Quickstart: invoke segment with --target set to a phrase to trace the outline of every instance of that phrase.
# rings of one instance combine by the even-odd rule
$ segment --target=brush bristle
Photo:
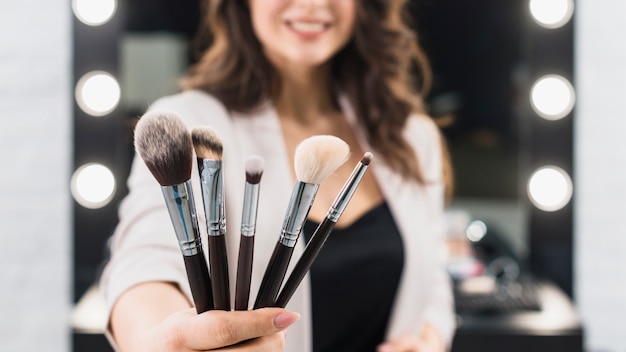
[[[371,162],[373,158],[373,154],[370,152],[365,152],[360,162],[364,165],[369,165]]]
[[[263,173],[264,167],[264,159],[258,156],[253,155],[248,158],[245,165],[246,178],[246,182],[253,184],[258,184],[260,181]]]
[[[135,128],[134,135],[134,145],[136,150],[157,181],[163,186],[169,186],[182,183],[190,179],[193,161],[193,150],[191,138],[185,124],[176,112],[168,110],[155,110],[146,113],[140,119]]]
[[[191,134],[194,148],[198,157],[203,159],[220,160],[222,159],[223,148],[223,144],[221,139],[217,132],[212,128],[208,126],[198,126],[193,128]]]
[[[295,152],[294,165],[297,178],[301,181],[307,183],[319,184],[345,162],[349,156],[350,150],[348,144],[338,137],[327,135],[318,135],[306,139],[297,146]]]

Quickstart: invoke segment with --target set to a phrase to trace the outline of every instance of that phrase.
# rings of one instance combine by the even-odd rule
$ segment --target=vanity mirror
[[[572,219],[571,191],[556,195],[569,195],[561,208],[554,208],[555,201],[545,192],[559,190],[558,185],[534,183],[537,195],[532,201],[527,192],[531,175],[546,165],[557,166],[539,175],[565,180],[565,186],[572,186],[572,136],[573,114],[568,111],[556,120],[549,104],[547,114],[541,113],[542,101],[531,104],[531,89],[542,76],[563,78],[572,83],[572,49],[573,25],[571,20],[559,27],[541,25],[532,19],[529,0],[412,0],[410,5],[417,26],[421,32],[421,41],[431,59],[434,71],[434,86],[428,100],[432,115],[444,126],[455,171],[456,190],[450,206],[484,222],[492,233],[497,233],[531,271],[555,280],[566,292],[571,293]],[[79,298],[94,281],[107,254],[105,244],[115,225],[117,207],[125,192],[125,181],[132,155],[132,128],[136,117],[143,113],[153,99],[177,91],[176,81],[194,58],[191,42],[199,18],[197,0],[111,0],[112,16],[100,24],[83,22],[77,14],[74,18],[74,72],[77,89],[74,124],[74,169],[95,162],[108,168],[113,176],[113,185],[108,195],[97,195],[93,207],[77,201],[74,208],[75,253],[74,257],[75,299]],[[95,75],[119,96],[90,111],[82,101],[86,79]],[[545,89],[549,94],[568,84],[549,80]],[[75,12],[80,10],[80,0],[73,0]],[[548,206],[541,209],[537,199],[547,202]],[[94,88],[98,96],[103,96],[102,88]]]

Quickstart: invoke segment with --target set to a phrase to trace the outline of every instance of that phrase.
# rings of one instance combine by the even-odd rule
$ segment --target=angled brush
[[[230,310],[230,293],[228,267],[225,236],[226,231],[222,164],[223,142],[215,130],[208,126],[199,126],[193,128],[191,133],[193,145],[197,158],[208,236],[209,265],[213,291],[214,307],[219,310]]]
[[[370,152],[366,152],[349,177],[336,197],[323,220],[313,233],[302,255],[299,259],[281,291],[276,301],[275,306],[280,307],[285,307],[313,263],[330,234],[355,192],[371,161],[373,156]]]
[[[135,148],[155,178],[159,182],[183,257],[192,295],[197,312],[201,313],[213,308],[213,301],[210,278],[205,257],[203,252],[190,180],[193,161],[193,151],[191,138],[186,126],[176,112],[165,110],[154,110],[143,115],[135,128],[134,139]]]
[[[325,179],[347,160],[349,153],[349,146],[338,137],[325,135],[317,135],[306,139],[299,144],[295,151],[294,164],[297,180],[294,186],[279,238],[266,269],[258,293],[254,308],[261,308],[274,305],[279,290],[285,275],[295,246],[311,207],[320,184]]]

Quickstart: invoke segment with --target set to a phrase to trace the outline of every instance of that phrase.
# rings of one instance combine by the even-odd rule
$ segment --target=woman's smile
[[[317,20],[311,19],[297,19],[295,20],[286,20],[285,23],[289,29],[299,36],[308,39],[312,39],[316,38],[320,36],[324,33],[331,27],[331,23],[328,21]]]
[[[251,16],[254,31],[270,61],[277,67],[293,66],[308,67],[318,67],[332,58],[352,37],[356,11],[354,0],[333,0],[310,2],[291,0],[249,0]]]

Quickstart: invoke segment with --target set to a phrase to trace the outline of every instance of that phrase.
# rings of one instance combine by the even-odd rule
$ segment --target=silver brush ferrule
[[[360,163],[355,168],[335,199],[330,209],[328,210],[326,218],[331,221],[336,223],[349,203],[367,169],[368,165]]]
[[[207,230],[209,236],[215,236],[224,235],[226,229],[224,205],[224,196],[223,183],[222,164],[222,160],[202,159],[199,166],[200,172],[200,178]]]
[[[294,187],[285,218],[278,242],[288,247],[294,247],[301,232],[304,222],[305,222],[319,187],[319,184],[304,183],[298,179]]]
[[[181,251],[184,256],[189,256],[198,254],[201,249],[201,241],[192,190],[190,180],[180,184],[169,186],[163,186],[161,187],[172,223],[178,240]]]
[[[260,183],[252,184],[246,182],[244,192],[244,199],[242,215],[241,235],[250,237],[255,235],[258,204]]]

